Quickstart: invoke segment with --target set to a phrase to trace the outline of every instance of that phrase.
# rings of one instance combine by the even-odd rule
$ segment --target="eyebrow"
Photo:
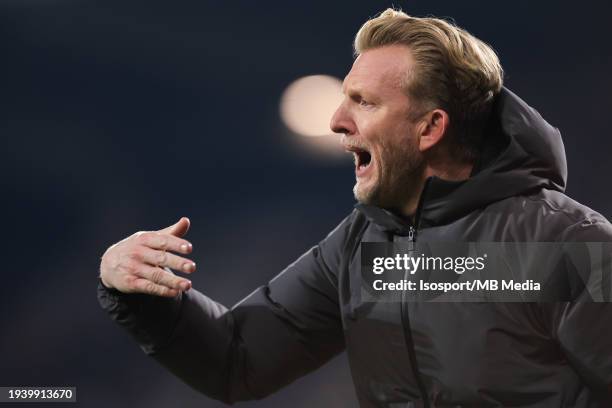
[[[344,88],[342,93],[352,99],[356,97],[370,101],[375,102],[380,102],[381,100],[380,96],[374,95],[364,90],[362,87],[357,86],[348,90],[348,94]]]
[[[350,92],[354,94],[354,93],[363,94],[363,87],[358,84],[356,85],[353,84],[351,88],[350,87]],[[347,85],[346,80],[345,80],[342,85],[342,93],[346,95],[347,91]]]

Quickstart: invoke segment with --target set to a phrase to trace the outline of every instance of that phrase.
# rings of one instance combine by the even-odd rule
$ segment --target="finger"
[[[182,217],[178,222],[166,228],[159,230],[158,232],[166,234],[170,234],[179,237],[183,237],[188,231],[190,227],[190,220],[186,217]]]
[[[135,272],[136,275],[149,281],[157,285],[163,286],[169,289],[182,290],[187,290],[191,288],[191,282],[187,279],[178,276],[168,270],[157,267],[146,265],[141,265]]]
[[[157,232],[145,232],[137,236],[138,242],[142,245],[150,248],[177,252],[187,254],[192,251],[192,244],[186,240],[169,234]]]
[[[172,269],[186,273],[191,273],[195,271],[197,265],[193,261],[176,255],[166,251],[155,250],[148,247],[142,247],[141,254],[141,260],[147,264],[162,267],[168,267]]]
[[[148,294],[157,296],[170,297],[176,297],[179,293],[179,291],[175,289],[171,289],[165,286],[159,285],[152,282],[146,279],[136,279],[133,284],[136,292]]]

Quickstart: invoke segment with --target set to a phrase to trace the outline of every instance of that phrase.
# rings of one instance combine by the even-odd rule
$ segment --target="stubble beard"
[[[363,181],[357,180],[354,186],[353,191],[355,198],[358,202],[391,210],[399,209],[405,204],[413,190],[422,171],[423,161],[419,151],[408,142],[401,150],[388,145],[382,145],[381,156],[373,163],[377,166],[375,175],[370,177],[377,177],[372,186],[365,186]]]

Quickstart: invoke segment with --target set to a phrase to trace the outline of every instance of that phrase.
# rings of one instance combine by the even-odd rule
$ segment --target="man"
[[[167,268],[192,273],[196,265],[183,256],[191,253],[191,245],[183,238],[190,225],[186,218],[161,231],[138,233],[109,248],[102,258],[98,296],[102,307],[137,340],[143,350],[191,386],[209,396],[229,403],[263,397],[317,368],[346,349],[359,402],[362,406],[401,407],[604,407],[612,401],[612,346],[605,317],[612,315],[609,303],[584,303],[589,293],[579,291],[571,301],[552,303],[487,303],[367,302],[361,298],[361,242],[402,242],[447,240],[461,242],[612,241],[612,226],[603,216],[563,195],[567,173],[560,133],[513,93],[502,87],[502,70],[493,49],[463,30],[436,18],[415,18],[391,9],[364,24],[355,38],[356,61],[344,82],[344,100],[331,120],[332,131],[344,134],[343,143],[355,158],[357,208],[324,239],[268,283],[229,310],[192,288],[189,280],[173,275]],[[564,278],[564,270],[554,270],[554,279]],[[611,255],[605,254],[602,265],[609,265]]]

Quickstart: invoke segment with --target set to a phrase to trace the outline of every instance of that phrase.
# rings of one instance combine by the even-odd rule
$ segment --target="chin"
[[[376,200],[377,192],[377,186],[366,186],[362,184],[364,183],[357,182],[353,189],[354,196],[357,201],[364,204],[374,205],[378,205],[377,198]]]

